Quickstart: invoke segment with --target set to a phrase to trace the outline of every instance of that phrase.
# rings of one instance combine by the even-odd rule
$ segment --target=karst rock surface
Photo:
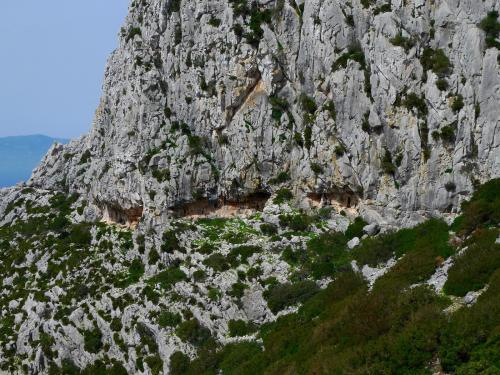
[[[110,58],[105,74],[103,93],[90,133],[66,146],[54,146],[32,176],[31,186],[76,192],[86,196],[100,216],[144,215],[151,218],[166,217],[184,204],[208,201],[244,202],[276,191],[275,176],[286,171],[295,197],[305,205],[330,198],[346,205],[354,203],[368,222],[410,224],[433,212],[454,213],[476,184],[500,175],[500,85],[499,50],[486,46],[485,33],[478,25],[490,10],[500,8],[499,0],[392,0],[388,5],[379,1],[261,1],[247,4],[243,1],[135,0],[120,34],[119,46]]]

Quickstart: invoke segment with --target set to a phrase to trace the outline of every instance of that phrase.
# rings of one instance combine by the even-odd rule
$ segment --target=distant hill
[[[14,185],[19,182],[27,180],[30,176],[32,171],[40,161],[54,142],[66,143],[69,140],[52,138],[47,136],[39,135],[31,136],[17,136],[0,138],[0,187],[5,187]]]

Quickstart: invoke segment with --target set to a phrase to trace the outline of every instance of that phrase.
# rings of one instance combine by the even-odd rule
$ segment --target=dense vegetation
[[[276,322],[263,325],[258,333],[263,343],[247,342],[234,343],[219,348],[201,347],[198,358],[192,361],[180,353],[174,354],[171,369],[173,374],[255,374],[309,373],[358,374],[425,374],[440,370],[460,374],[495,374],[500,372],[500,247],[496,240],[499,235],[500,180],[494,180],[479,188],[471,201],[463,205],[463,213],[450,228],[442,221],[431,220],[416,227],[367,239],[350,255],[361,264],[375,265],[394,257],[400,258],[396,265],[375,282],[372,291],[361,276],[348,268],[337,268],[336,280],[325,289],[315,293],[305,284],[297,284],[292,290],[277,286],[278,304],[287,299],[305,301],[297,313],[281,317]],[[446,259],[455,254],[459,242],[466,246],[466,252],[457,256],[445,287],[446,294],[436,294],[425,282]],[[482,288],[486,289],[473,306],[453,309],[451,294],[459,296]],[[314,239],[312,247],[326,251],[334,242]],[[454,229],[459,236],[450,242],[449,229]]]

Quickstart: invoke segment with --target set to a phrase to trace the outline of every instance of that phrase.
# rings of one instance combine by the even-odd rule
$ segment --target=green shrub
[[[325,109],[329,113],[331,118],[335,121],[336,121],[337,112],[336,111],[335,103],[331,100],[326,102],[325,103],[323,106],[324,111]]]
[[[431,70],[437,75],[441,77],[447,76],[451,71],[452,66],[450,61],[442,49],[437,49],[435,50],[431,48],[425,48],[420,59],[421,64],[424,69],[424,71]]]
[[[250,322],[247,322],[243,320],[230,320],[228,323],[229,335],[230,337],[234,337],[243,336],[249,335],[256,331],[256,329],[255,325]]]
[[[438,134],[441,139],[445,142],[449,142],[450,143],[454,141],[455,139],[455,128],[450,125],[445,125],[447,126],[443,126]]]
[[[111,321],[110,328],[110,329],[116,332],[117,331],[121,331],[121,330],[123,327],[123,325],[120,318],[116,317]]]
[[[312,171],[317,175],[323,173],[323,168],[320,164],[316,163],[311,163],[310,166]]]
[[[270,236],[274,235],[278,233],[278,230],[277,226],[271,223],[263,223],[260,225],[260,229],[263,234]]]
[[[92,156],[90,151],[88,150],[86,150],[82,155],[80,159],[79,164],[80,165],[88,163]]]
[[[217,301],[220,299],[221,295],[221,293],[219,289],[215,288],[209,288],[208,293],[208,298],[212,301]]]
[[[392,156],[389,150],[386,147],[382,160],[382,164],[381,166],[384,173],[394,175],[397,169],[392,160]]]
[[[167,169],[162,170],[155,168],[152,171],[152,175],[158,182],[162,182],[167,181],[170,179],[170,171]]]
[[[102,341],[102,335],[101,331],[97,328],[93,329],[95,330],[90,331],[86,331],[83,333],[84,339],[84,348],[87,352],[96,354],[97,353],[101,350],[103,346]]]
[[[390,12],[392,11],[391,2],[383,4],[382,5],[374,9],[373,14],[376,15],[380,14],[381,13],[385,13]]]
[[[158,351],[158,346],[154,333],[146,324],[139,322],[136,326],[136,330],[138,335],[139,335],[141,342],[142,346],[147,346],[150,352],[155,353],[159,352]]]
[[[313,98],[310,97],[303,93],[303,94],[300,95],[300,102],[303,110],[308,113],[310,114],[314,114],[316,112],[317,108],[316,102],[315,102]]]
[[[193,280],[196,282],[202,282],[206,279],[206,275],[205,271],[201,270],[196,270],[193,274]]]
[[[368,223],[358,216],[355,219],[349,226],[345,233],[345,236],[349,239],[356,237],[362,238],[363,234],[364,234],[363,229]]]
[[[139,259],[134,259],[129,267],[128,271],[128,275],[126,279],[125,278],[125,283],[124,287],[138,282],[143,275],[145,271],[144,266],[141,260]]]
[[[161,247],[162,252],[171,253],[175,251],[180,249],[180,246],[179,241],[174,231],[172,230],[173,231],[168,231],[164,232],[162,239],[163,239],[163,243]]]
[[[463,96],[459,94],[459,95],[456,96],[453,101],[451,107],[454,112],[459,112],[464,106]]]
[[[197,319],[191,319],[180,324],[176,331],[177,336],[184,342],[188,342],[193,345],[198,347],[203,345],[211,336],[210,332],[207,328],[202,326]]]
[[[439,78],[436,82],[436,87],[440,90],[442,91],[446,91],[448,89],[449,85],[446,79],[444,78]]]
[[[355,61],[359,63],[362,70],[366,69],[366,64],[364,52],[359,44],[354,44],[349,47],[347,52],[341,55],[334,63],[332,67],[332,71],[336,71],[341,68],[345,69],[349,60]]]
[[[470,201],[462,203],[462,214],[460,219],[457,223],[453,225],[455,229],[466,235],[471,233],[474,229],[479,228],[498,225],[500,221],[500,197],[498,193],[500,190],[500,179],[497,178],[489,181],[478,188],[474,193]]]
[[[413,109],[417,110],[416,111],[418,116],[423,118],[424,117],[428,114],[428,109],[424,95],[419,97],[418,95],[414,93],[409,93],[405,98],[405,99],[402,104],[410,111]]]
[[[148,364],[148,365],[151,370],[152,375],[158,375],[163,372],[163,362],[159,355],[155,355],[147,357],[144,361]]]
[[[285,226],[291,229],[291,230],[299,232],[308,230],[308,229],[312,223],[312,218],[306,214],[302,213],[296,213],[298,214],[293,214],[279,215],[280,225]]]
[[[149,282],[153,284],[160,284],[161,289],[170,289],[175,283],[183,281],[187,279],[186,274],[180,269],[176,267],[173,267],[163,271],[151,278]]]
[[[274,285],[264,292],[264,296],[268,303],[270,310],[275,314],[280,311],[289,306],[297,304],[305,301],[314,295],[319,289],[315,282],[306,280],[307,281],[300,281],[294,284],[287,283]]]
[[[219,253],[215,253],[213,254],[203,261],[203,264],[211,268],[215,271],[218,272],[222,272],[227,271],[230,267],[227,257]]]
[[[209,25],[216,28],[220,26],[221,24],[221,20],[213,16],[212,16],[208,22]]]
[[[390,39],[392,45],[402,47],[407,53],[415,44],[414,40],[412,38],[408,38],[403,36],[401,30],[395,37]]]
[[[486,40],[485,38],[487,48],[495,48],[500,49],[500,43],[496,40],[499,36],[500,32],[500,24],[498,21],[499,16],[498,11],[490,11],[487,15],[481,22],[479,26],[486,34]]]
[[[170,373],[173,375],[182,375],[186,374],[190,364],[190,360],[188,356],[178,350],[171,355],[170,360]]]
[[[168,14],[172,14],[174,12],[179,12],[181,7],[181,4],[182,0],[171,0],[170,5],[168,9]]]
[[[137,35],[141,36],[142,34],[141,29],[138,27],[131,27],[129,30],[125,40],[126,44],[127,43],[131,40]]]
[[[276,193],[276,195],[272,202],[275,204],[281,204],[292,199],[293,199],[293,195],[290,189],[286,188],[280,188]]]
[[[240,282],[237,282],[233,284],[231,290],[227,293],[231,296],[235,298],[239,299],[242,297],[243,297],[245,289],[249,288],[248,287],[247,285]]]
[[[254,254],[263,252],[261,247],[253,245],[242,245],[233,248],[227,258],[229,262],[233,267],[237,267],[241,263],[247,263],[248,259]]]
[[[182,321],[182,318],[180,314],[171,312],[169,311],[162,311],[159,316],[158,319],[158,323],[161,327],[165,328],[166,327],[175,327],[179,325]]]
[[[499,234],[498,230],[489,230],[481,229],[472,233],[472,238],[468,240],[470,244],[464,254],[456,258],[453,265],[448,272],[448,278],[444,287],[444,291],[448,294],[459,296],[463,296],[470,291],[476,291],[482,289],[496,270],[500,268],[500,244],[495,242]]]

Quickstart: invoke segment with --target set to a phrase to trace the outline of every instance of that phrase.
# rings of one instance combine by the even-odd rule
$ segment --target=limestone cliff
[[[500,84],[499,51],[480,25],[490,11],[500,8],[499,0],[475,0],[311,1],[179,0],[134,0],[120,35],[120,45],[108,61],[102,98],[90,133],[66,146],[55,146],[31,177],[32,186],[82,193],[95,206],[98,216],[121,215],[128,209],[152,217],[168,217],[186,204],[214,202],[243,202],[274,193],[284,179],[301,205],[354,201],[367,220],[382,223],[413,224],[429,212],[455,212],[460,202],[470,194],[474,185],[500,175]]]

